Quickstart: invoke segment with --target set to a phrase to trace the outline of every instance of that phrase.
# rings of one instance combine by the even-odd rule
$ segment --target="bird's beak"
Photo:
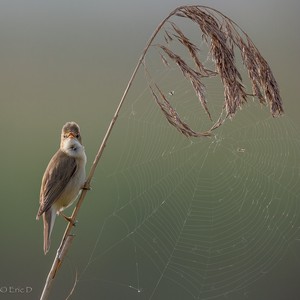
[[[75,135],[71,132],[69,133],[68,134],[68,138],[75,138]]]

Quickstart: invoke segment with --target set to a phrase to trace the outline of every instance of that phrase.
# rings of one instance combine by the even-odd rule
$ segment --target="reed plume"
[[[212,120],[209,105],[209,99],[206,99],[204,79],[219,76],[224,89],[224,97],[223,108],[217,121],[206,132],[195,132],[187,123],[183,122],[179,115],[171,104],[168,98],[151,75],[144,60],[144,65],[148,79],[150,91],[169,123],[186,136],[194,137],[211,135],[212,131],[222,125],[227,118],[233,118],[239,108],[245,104],[250,96],[255,97],[264,105],[269,105],[271,114],[277,116],[283,113],[282,101],[277,83],[270,67],[250,38],[236,23],[217,10],[202,6],[183,6],[176,9],[168,18],[160,29],[164,36],[164,43],[154,43],[150,45],[162,51],[161,58],[164,65],[169,66],[171,62],[175,63],[183,75],[191,84],[194,91],[209,119]],[[191,20],[198,28],[201,41],[207,44],[209,51],[206,60],[210,59],[214,65],[213,69],[206,68],[200,58],[201,50],[174,21],[170,21],[171,17],[178,17]],[[238,49],[243,64],[247,70],[248,76],[252,86],[252,93],[247,93],[237,64],[236,55]],[[189,55],[188,58],[172,50],[175,43],[181,44]],[[164,27],[169,24],[168,30]]]

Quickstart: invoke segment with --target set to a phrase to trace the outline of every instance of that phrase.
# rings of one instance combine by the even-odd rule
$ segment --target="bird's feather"
[[[55,201],[57,201],[72,178],[75,175],[78,168],[77,163],[75,158],[68,155],[64,152],[60,150],[58,150],[49,163],[42,180],[42,184],[40,194],[40,206],[38,212],[37,217],[41,216],[44,212],[48,210]]]
[[[51,241],[51,239],[50,238],[54,223],[55,222],[56,214],[55,210],[53,208],[49,208],[43,215],[44,223],[44,252],[46,255],[49,250]]]

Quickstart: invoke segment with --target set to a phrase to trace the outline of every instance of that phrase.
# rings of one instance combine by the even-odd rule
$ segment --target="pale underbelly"
[[[73,178],[72,182],[69,183],[59,198],[54,202],[53,206],[57,213],[58,213],[73,204],[77,197],[84,183],[84,178],[83,176],[79,178]]]

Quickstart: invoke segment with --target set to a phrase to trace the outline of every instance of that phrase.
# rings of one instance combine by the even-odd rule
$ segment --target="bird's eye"
[[[78,134],[77,133],[76,138],[79,138],[80,136],[80,134]]]
[[[65,134],[62,136],[65,138],[67,138],[67,135]]]

